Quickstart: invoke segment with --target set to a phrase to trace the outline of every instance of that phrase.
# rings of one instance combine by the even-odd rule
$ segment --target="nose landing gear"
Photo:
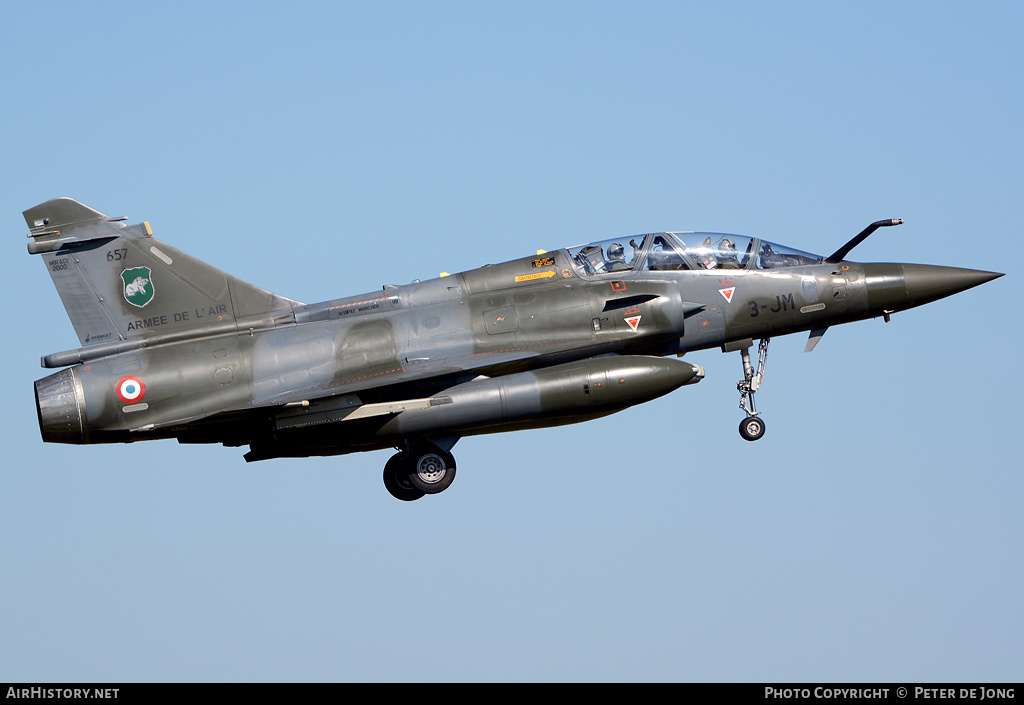
[[[770,337],[759,340],[757,366],[755,370],[751,363],[748,344],[741,349],[741,354],[745,379],[736,384],[741,396],[739,407],[744,410],[747,416],[741,423],[739,427],[739,433],[745,440],[752,441],[760,439],[765,433],[765,424],[756,411],[754,400],[754,395],[762,383],[770,341]],[[746,341],[752,345],[752,340]]]

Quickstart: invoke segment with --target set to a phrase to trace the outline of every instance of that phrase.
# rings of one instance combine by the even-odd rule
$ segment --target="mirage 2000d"
[[[249,446],[245,460],[335,455],[388,448],[398,451],[384,466],[384,485],[397,499],[412,500],[447,489],[456,474],[451,449],[462,436],[570,424],[609,415],[703,379],[703,367],[670,356],[713,347],[741,353],[740,434],[749,441],[762,437],[766,427],[754,404],[772,336],[809,331],[808,352],[831,325],[894,314],[1000,277],[997,273],[933,265],[847,262],[847,253],[880,226],[898,225],[902,220],[877,221],[826,258],[752,237],[694,232],[661,232],[592,242],[425,281],[309,305],[254,287],[153,238],[149,224],[128,225],[68,198],[56,198],[23,212],[30,230],[29,253],[41,254],[83,347],[42,357],[44,368],[66,368],[34,383],[43,441],[80,444],[175,438],[180,442]],[[758,339],[756,364],[749,356]]]

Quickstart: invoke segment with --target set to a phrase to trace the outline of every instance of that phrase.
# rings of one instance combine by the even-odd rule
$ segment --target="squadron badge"
[[[131,305],[142,308],[153,300],[155,292],[151,276],[151,271],[149,267],[142,266],[123,270],[121,276],[123,283],[123,294],[126,301]]]

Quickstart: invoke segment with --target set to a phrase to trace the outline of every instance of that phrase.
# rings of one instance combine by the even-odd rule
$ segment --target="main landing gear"
[[[765,423],[758,415],[754,402],[754,395],[762,383],[770,341],[769,337],[760,340],[758,348],[758,360],[756,370],[752,366],[749,353],[749,345],[742,348],[741,352],[744,374],[744,379],[739,382],[737,387],[741,394],[740,407],[746,412],[747,416],[739,426],[739,433],[745,440],[752,441],[760,439],[765,433]],[[753,340],[748,340],[751,345]]]
[[[384,485],[392,496],[403,501],[412,501],[420,498],[427,494],[436,494],[448,488],[455,478],[456,468],[455,460],[451,453],[430,442],[421,442],[409,446],[395,455],[386,463],[383,473]]]

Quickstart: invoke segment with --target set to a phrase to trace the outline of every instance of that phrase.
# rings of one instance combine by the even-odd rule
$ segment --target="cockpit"
[[[665,232],[601,241],[569,248],[570,257],[579,274],[596,275],[637,270],[652,271],[670,271],[726,269],[757,269],[762,270],[818,264],[823,261],[823,257],[755,238],[731,234],[687,232]]]

